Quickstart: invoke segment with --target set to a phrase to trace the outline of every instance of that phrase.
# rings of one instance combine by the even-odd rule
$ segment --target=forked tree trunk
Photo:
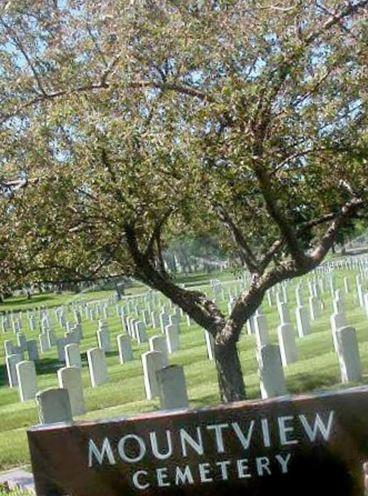
[[[232,342],[225,345],[215,345],[215,359],[217,370],[220,395],[222,403],[226,403],[244,400],[246,399],[245,387],[241,365],[236,344]]]
[[[184,311],[201,327],[208,330],[213,337],[216,333],[220,339],[222,336],[218,334],[226,329],[226,319],[215,303],[208,299],[205,294],[196,291],[186,290],[177,286],[163,273],[157,272],[140,250],[137,241],[134,228],[128,223],[125,227],[126,239],[135,264],[141,270],[136,274],[140,279],[154,289],[158,290]],[[225,342],[220,340],[214,344],[214,351],[221,401],[225,403],[244,400],[246,396],[242,371],[236,345],[235,339],[231,339]],[[261,302],[263,294],[258,292],[254,307],[250,307],[249,311],[254,311]]]

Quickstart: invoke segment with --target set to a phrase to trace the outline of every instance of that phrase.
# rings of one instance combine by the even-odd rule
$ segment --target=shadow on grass
[[[0,387],[3,386],[8,386],[8,382],[6,366],[5,364],[0,364]]]
[[[88,366],[88,363],[87,352],[83,352],[82,351],[81,356],[82,365],[84,365]],[[111,357],[115,357],[119,355],[118,351],[113,351],[109,352],[105,352],[105,357],[107,358]]]
[[[36,369],[37,375],[43,375],[52,373],[56,371],[65,365],[57,359],[49,358],[45,358],[41,360],[43,361],[36,362]]]
[[[110,351],[112,352],[107,352],[105,353],[106,357],[107,358],[111,357],[115,357],[119,355],[118,351]]]
[[[201,396],[201,398],[197,398],[192,401],[191,400],[191,405],[194,408],[198,409],[203,408],[207,408],[221,404],[220,403],[219,397],[218,393],[214,393],[206,396]]]
[[[87,352],[82,352],[81,355],[81,359],[83,367],[85,364],[86,366],[88,365]]]
[[[196,273],[198,274],[188,275],[183,275],[176,278],[176,282],[188,284],[190,286],[191,284],[200,282],[203,283],[208,283],[211,278],[213,278],[213,274],[209,273]]]
[[[3,304],[9,306],[22,306],[26,305],[31,306],[35,305],[37,306],[41,303],[48,300],[52,300],[54,295],[50,296],[50,294],[46,295],[39,295],[33,296],[30,300],[26,297],[25,297],[21,299],[14,299],[4,300]]]
[[[315,375],[303,374],[298,374],[298,376],[294,377],[288,381],[287,388],[289,393],[294,394],[300,394],[306,391],[314,391],[320,389],[324,389],[333,386],[336,382],[336,375],[334,374],[329,375],[325,374],[323,376],[317,377]]]

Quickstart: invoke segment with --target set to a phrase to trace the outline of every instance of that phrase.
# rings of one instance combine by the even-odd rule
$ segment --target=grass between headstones
[[[97,346],[96,333],[98,321],[83,320],[84,339],[81,343],[83,366],[82,377],[85,395],[87,413],[81,419],[99,419],[136,414],[160,409],[158,400],[146,401],[145,397],[140,354],[149,350],[147,343],[140,345],[133,341],[134,361],[120,365],[117,348],[116,337],[123,332],[122,325],[113,308],[108,322],[114,351],[107,354],[107,360],[110,382],[95,388],[91,388],[86,355],[87,349]],[[323,297],[326,307],[319,319],[312,323],[312,333],[304,338],[296,338],[299,357],[298,361],[285,368],[288,393],[342,388],[337,356],[333,349],[329,318],[332,313],[332,301],[327,283]],[[26,428],[39,422],[34,401],[20,403],[17,389],[8,389],[6,382],[3,341],[7,339],[15,340],[14,333],[0,334],[0,470],[29,463],[29,457],[26,436]],[[190,406],[196,408],[218,404],[217,376],[214,364],[207,357],[204,333],[195,325],[188,327],[184,317],[180,325],[180,350],[170,356],[170,363],[184,366]],[[363,384],[368,382],[368,321],[357,301],[355,292],[351,291],[349,295],[344,295],[348,324],[356,327],[363,370]],[[247,335],[245,329],[238,346],[249,399],[260,398],[260,393],[254,336]],[[57,386],[57,371],[60,366],[55,348],[42,355],[42,360],[37,365],[38,390]],[[276,305],[269,307],[266,297],[262,308],[267,317],[272,344],[277,344],[277,327],[280,323]],[[290,282],[288,290],[289,306],[292,323],[296,330],[295,305],[295,288],[299,281]],[[355,272],[337,271],[336,276],[336,287],[343,288],[343,277],[348,275],[351,287],[355,287]],[[26,339],[38,339],[38,330],[33,332],[25,328]],[[303,281],[303,295],[307,305],[308,290],[306,277]],[[159,329],[147,328],[148,337],[161,334]],[[200,282],[202,289],[210,291],[209,286],[203,284],[203,277],[194,282]],[[55,326],[57,336],[63,336],[64,332],[61,327]],[[91,299],[98,299],[102,297],[101,293],[90,293]],[[227,311],[227,300],[221,303],[222,311]],[[231,289],[234,285],[226,283],[226,289]],[[59,304],[66,301],[61,298]]]

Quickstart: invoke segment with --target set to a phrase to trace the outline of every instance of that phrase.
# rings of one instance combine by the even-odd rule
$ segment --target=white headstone
[[[160,322],[161,332],[164,333],[165,333],[165,329],[168,324],[169,326],[169,317],[164,311],[160,313]]]
[[[13,343],[11,340],[8,340],[4,341],[4,346],[5,356],[9,356],[13,354],[15,354],[15,348]]]
[[[298,355],[296,346],[295,337],[294,331],[291,324],[286,323],[279,326],[278,329],[278,338],[280,349],[282,363],[284,367],[297,361]]]
[[[363,298],[364,304],[364,310],[367,317],[368,319],[368,293],[365,293]]]
[[[178,327],[174,325],[167,325],[165,328],[165,333],[168,351],[169,355],[175,352],[179,349],[179,336]]]
[[[46,352],[50,349],[49,338],[47,334],[47,333],[42,332],[39,336],[39,341],[41,353],[45,353]]]
[[[154,397],[158,396],[158,387],[156,375],[157,371],[164,367],[164,360],[161,352],[155,351],[150,351],[141,355],[143,371],[145,391],[146,391],[146,398],[151,401]]]
[[[54,329],[49,329],[46,331],[48,338],[49,342],[49,346],[50,348],[56,345],[56,339],[55,334],[53,330]]]
[[[101,325],[101,320],[100,323],[100,327],[97,331],[97,335],[98,345],[105,353],[111,351],[111,343],[110,332],[106,325],[104,324]]]
[[[50,424],[58,422],[71,422],[73,421],[68,391],[65,389],[51,388],[35,394],[39,410],[39,418],[41,424]]]
[[[266,316],[262,314],[256,314],[254,317],[256,343],[257,349],[259,349],[263,346],[269,344],[269,340],[268,325]]]
[[[97,387],[102,384],[107,383],[109,379],[106,361],[105,354],[103,350],[99,348],[92,348],[87,351],[87,356],[89,368],[90,378],[92,387]]]
[[[22,361],[22,356],[19,354],[14,354],[6,357],[6,362],[7,370],[9,385],[12,388],[17,386],[18,384],[18,380],[16,366],[18,363]]]
[[[150,351],[158,351],[162,353],[163,365],[166,368],[169,364],[168,353],[167,342],[165,336],[154,336],[149,339],[149,343]]]
[[[343,301],[339,298],[335,298],[333,301],[333,309],[334,313],[340,313],[344,312],[344,306]]]
[[[82,364],[79,345],[76,343],[70,343],[72,344],[67,344],[65,347],[65,352],[66,366],[69,367],[75,367],[82,368]]]
[[[133,354],[131,343],[131,339],[129,335],[121,334],[117,336],[117,342],[118,346],[119,356],[120,363],[125,363],[134,359]]]
[[[310,334],[311,330],[309,315],[308,311],[306,307],[300,307],[300,306],[296,308],[296,315],[297,329],[299,337],[304,337],[309,334]]]
[[[137,321],[135,325],[136,329],[136,336],[138,343],[138,344],[142,344],[145,342],[147,342],[147,337],[145,324],[141,321]]]
[[[333,343],[335,351],[337,352],[338,348],[336,333],[338,329],[342,328],[347,326],[347,322],[346,317],[344,313],[335,313],[330,317],[330,321],[333,340]]]
[[[214,338],[210,332],[205,329],[204,331],[205,339],[207,354],[208,359],[212,361],[215,359],[215,350],[214,352],[215,343]]]
[[[247,331],[248,335],[252,335],[256,333],[256,329],[255,316],[253,315],[249,317],[246,324],[247,328]]]
[[[310,315],[312,321],[313,321],[317,320],[320,314],[320,308],[319,304],[320,304],[319,300],[314,296],[311,296],[309,299]]]
[[[262,398],[265,399],[284,395],[287,393],[286,389],[285,378],[281,360],[280,351],[278,346],[269,344],[269,345],[262,346],[258,353],[260,384]]]
[[[348,277],[344,277],[344,289],[346,294],[349,294],[350,292],[350,286]]]
[[[157,370],[156,375],[161,409],[166,410],[188,408],[189,404],[183,366],[173,365]]]
[[[278,305],[278,309],[280,317],[281,324],[291,323],[290,322],[290,317],[289,310],[287,304],[287,303],[282,302]]]
[[[19,386],[19,393],[21,402],[25,402],[29,400],[34,399],[37,392],[37,379],[35,365],[33,361],[22,361],[16,364],[17,379]]]
[[[17,343],[22,353],[27,351],[27,340],[24,334],[20,333],[17,333]]]
[[[35,340],[30,340],[28,341],[27,342],[27,348],[28,356],[30,361],[38,361],[39,359],[39,354],[38,350],[37,341]]]
[[[65,367],[58,370],[58,379],[60,388],[66,389],[68,391],[72,414],[73,416],[82,415],[86,412],[85,406],[83,389],[81,371],[79,367],[72,366],[70,367]]]
[[[303,299],[302,290],[301,286],[297,286],[295,293],[296,295],[296,301],[297,307],[302,307],[303,305]]]
[[[65,362],[65,348],[66,342],[65,338],[58,338],[56,341],[57,350],[59,362]]]
[[[337,330],[336,334],[338,350],[338,355],[341,374],[341,379],[343,383],[356,382],[361,380],[362,376],[361,362],[360,359],[358,343],[355,329],[351,327],[345,327]]]

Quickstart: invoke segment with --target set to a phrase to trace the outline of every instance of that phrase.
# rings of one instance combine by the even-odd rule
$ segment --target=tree
[[[9,255],[17,254],[16,269],[4,271],[4,278],[16,273],[18,277],[51,280],[123,273],[133,276],[168,297],[214,336],[220,393],[224,402],[245,398],[245,388],[236,345],[246,321],[260,305],[267,290],[282,281],[309,273],[322,262],[343,228],[365,213],[367,198],[367,15],[368,1],[328,2],[309,0],[288,5],[240,0],[183,1],[167,0],[127,2],[123,0],[9,1],[1,7],[1,115],[3,185],[9,194],[4,196],[2,209]],[[250,287],[239,296],[228,317],[204,294],[177,286],[166,272],[162,254],[167,240],[178,234],[192,234],[218,231],[224,244],[231,243],[251,277]],[[14,265],[14,257],[4,257],[5,265]]]
[[[206,267],[206,269],[218,269],[221,265],[218,260],[226,260],[227,254],[220,248],[218,239],[216,236],[206,233],[202,235],[200,234],[194,237],[177,233],[174,239],[168,243],[168,247],[164,252],[164,260],[167,265],[170,272],[177,272],[177,262],[179,262],[184,271],[189,273],[194,271],[201,265]],[[231,250],[227,255],[232,256]]]

